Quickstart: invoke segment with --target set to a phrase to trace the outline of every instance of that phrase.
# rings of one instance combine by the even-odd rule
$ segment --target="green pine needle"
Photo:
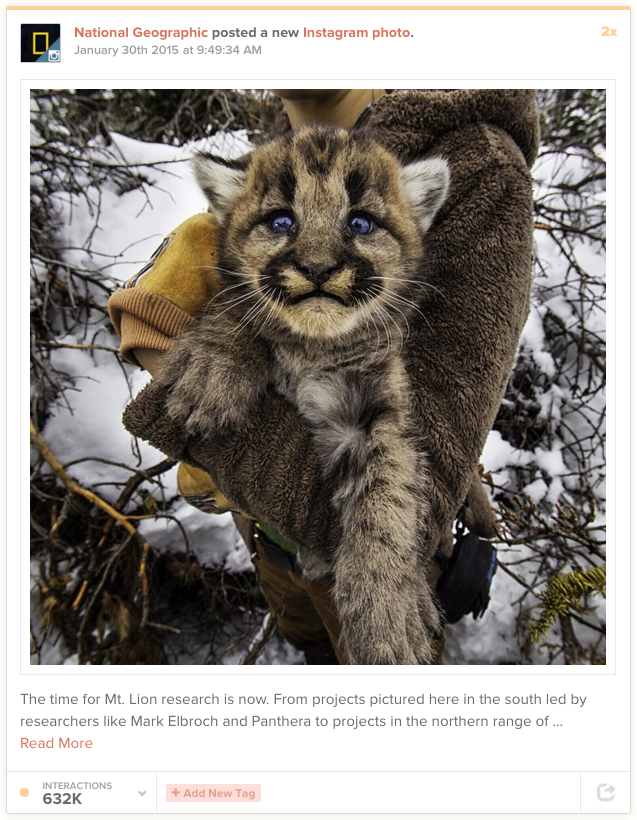
[[[560,615],[568,615],[571,608],[577,607],[581,598],[588,594],[605,594],[606,584],[606,565],[582,571],[578,571],[555,577],[548,581],[545,591],[540,596],[543,607],[539,620],[533,622],[530,627],[529,635],[532,642],[539,643]]]

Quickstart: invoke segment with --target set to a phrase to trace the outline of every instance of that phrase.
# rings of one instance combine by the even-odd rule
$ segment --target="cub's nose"
[[[306,263],[299,266],[302,273],[308,280],[317,285],[320,285],[328,281],[339,265],[334,261],[329,261],[318,263]]]

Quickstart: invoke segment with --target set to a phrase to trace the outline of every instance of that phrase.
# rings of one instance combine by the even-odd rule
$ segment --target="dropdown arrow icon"
[[[146,791],[143,791],[139,790],[138,793],[143,797],[146,793]]]

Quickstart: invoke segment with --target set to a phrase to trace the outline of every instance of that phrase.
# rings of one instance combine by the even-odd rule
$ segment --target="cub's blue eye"
[[[349,218],[348,227],[353,233],[360,234],[367,234],[373,231],[374,224],[371,218],[363,214],[354,214]]]
[[[282,234],[290,232],[295,227],[295,220],[290,214],[284,213],[279,213],[270,219],[269,226],[272,232],[278,234]]]

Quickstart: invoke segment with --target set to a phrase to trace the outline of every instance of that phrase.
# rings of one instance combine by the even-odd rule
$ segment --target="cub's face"
[[[343,130],[309,128],[270,143],[239,160],[230,162],[202,154],[195,159],[196,176],[215,213],[223,223],[220,263],[224,303],[242,325],[252,325],[257,332],[286,332],[313,339],[336,338],[366,324],[388,333],[393,325],[401,325],[422,295],[420,263],[423,235],[445,198],[450,179],[446,162],[441,159],[421,160],[403,167],[395,158],[373,141]]]

